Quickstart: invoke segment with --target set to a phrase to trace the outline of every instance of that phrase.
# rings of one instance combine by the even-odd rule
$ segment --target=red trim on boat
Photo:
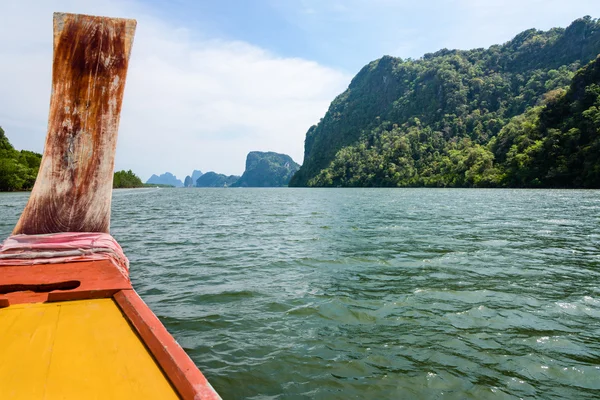
[[[221,398],[189,357],[150,309],[133,289],[130,282],[110,260],[99,261],[19,266],[0,266],[0,309],[14,304],[52,302],[105,298],[113,298],[156,360],[180,396],[185,400],[212,400]]]
[[[125,277],[111,261],[103,260],[101,261],[79,262],[60,264],[47,264],[23,266],[0,266],[0,307],[5,303],[11,304],[32,303],[51,301],[63,301],[105,298],[111,297],[120,290],[132,288],[130,281]]]
[[[169,333],[161,322],[133,289],[120,291],[114,295],[114,299],[134,327],[182,398],[191,400],[220,399],[220,397],[187,354]]]

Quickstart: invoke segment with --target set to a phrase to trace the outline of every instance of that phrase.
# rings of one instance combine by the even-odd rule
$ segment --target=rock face
[[[196,185],[196,181],[199,177],[203,175],[203,173],[199,170],[194,170],[192,174],[185,177],[184,183],[184,187],[188,188],[195,187]]]
[[[226,187],[230,186],[237,181],[241,177],[233,175],[228,176],[211,171],[206,173],[199,177],[196,181],[196,187]]]
[[[194,170],[191,176],[192,184],[192,186],[195,186],[197,179],[201,177],[204,174],[199,170]]]
[[[300,167],[290,156],[273,152],[261,152],[256,151],[248,153],[245,171],[241,178],[231,186],[238,187],[278,187],[287,186],[292,176],[297,172]]]
[[[167,172],[159,176],[154,174],[147,180],[146,184],[157,184],[170,185],[176,187],[185,187],[182,181],[178,179],[174,175],[169,172]]]

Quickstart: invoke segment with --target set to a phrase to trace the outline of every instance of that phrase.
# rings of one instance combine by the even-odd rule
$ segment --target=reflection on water
[[[356,398],[491,398],[597,398],[600,388],[600,199],[599,191],[380,189],[145,189],[114,192],[112,230],[130,258],[134,285],[224,398],[280,399],[303,398],[339,399]],[[0,235],[8,236],[26,201],[27,194],[0,194]]]

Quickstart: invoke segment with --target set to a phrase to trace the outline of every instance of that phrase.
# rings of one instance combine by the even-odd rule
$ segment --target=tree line
[[[5,134],[4,130],[0,126],[0,191],[13,191],[30,190],[34,185],[41,162],[41,154],[25,150],[17,151],[11,144]]]
[[[0,126],[0,191],[26,191],[32,189],[38,173],[42,158],[41,154],[25,150],[15,150],[5,133],[5,132]],[[139,177],[130,170],[126,171],[122,170],[114,173],[113,188],[130,188],[143,187],[144,185]]]

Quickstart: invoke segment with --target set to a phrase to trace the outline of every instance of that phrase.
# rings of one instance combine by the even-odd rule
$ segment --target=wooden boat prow
[[[129,60],[136,24],[135,20],[55,13],[54,18],[54,48],[51,98],[47,138],[39,173],[28,202],[11,236],[0,248],[0,399],[154,399],[220,399],[218,395],[192,361],[131,286],[127,260],[117,242],[109,235],[113,172],[119,120]]]
[[[120,114],[129,60],[136,24],[136,20],[96,17],[92,16],[56,13],[54,17],[54,42],[51,96],[48,129],[43,157],[37,179],[26,207],[12,234],[34,234],[60,232],[109,232],[113,169]]]

